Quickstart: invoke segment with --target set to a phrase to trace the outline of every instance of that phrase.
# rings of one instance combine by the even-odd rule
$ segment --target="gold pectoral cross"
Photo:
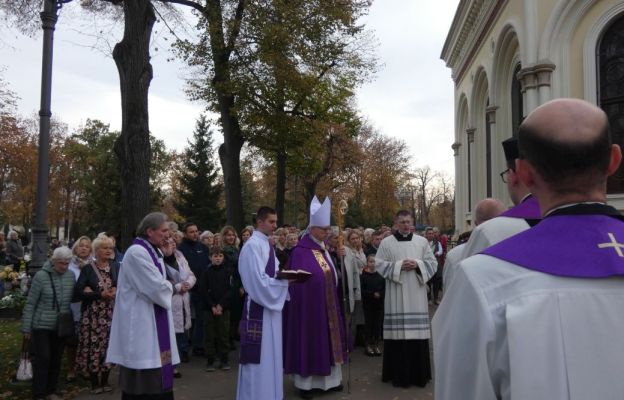
[[[608,233],[609,239],[610,237],[611,242],[603,243],[596,245],[600,248],[613,248],[617,253],[619,257],[624,257],[624,253],[622,252],[622,248],[624,248],[624,244],[620,243],[618,243],[615,237],[612,233]]]

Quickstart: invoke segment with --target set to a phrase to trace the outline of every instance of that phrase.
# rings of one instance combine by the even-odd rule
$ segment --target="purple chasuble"
[[[310,238],[309,234],[304,236],[292,250],[288,262],[291,269],[295,270],[299,269],[307,271],[312,274],[310,278],[304,282],[295,284],[289,286],[290,301],[286,302],[283,313],[283,319],[284,373],[289,374],[296,374],[304,377],[313,376],[329,376],[331,372],[331,367],[337,364],[334,355],[336,349],[331,338],[337,334],[340,343],[337,350],[341,352],[342,360],[347,360],[347,337],[337,289],[336,273],[334,265],[321,246]],[[330,270],[329,288],[327,277],[315,255],[315,251],[320,252]],[[335,300],[332,307],[328,302],[328,295],[332,295]],[[335,313],[337,328],[333,322],[329,312]]]
[[[503,216],[513,218],[521,218],[534,220],[541,219],[541,213],[540,209],[539,204],[536,199],[533,195],[529,195],[519,204],[509,209],[499,216]]]
[[[159,348],[161,356],[162,372],[162,382],[164,391],[170,391],[173,387],[173,371],[168,314],[166,309],[154,303],[154,312],[156,324]],[[153,247],[149,242],[144,239],[138,237],[134,240],[133,245],[138,245],[144,248],[149,254],[156,268],[166,277],[162,264],[158,260],[158,256]]]
[[[624,275],[624,221],[618,212],[610,206],[599,204],[588,205],[580,204],[557,210],[545,218],[536,226],[488,248],[481,253],[533,270],[557,276],[584,278],[604,278]]]
[[[261,348],[264,308],[247,296],[249,301],[245,301],[243,312],[239,326],[240,340],[241,347],[239,364],[259,364],[261,360]],[[269,245],[270,248],[269,259],[265,268],[265,272],[269,277],[274,277],[275,273],[275,252],[273,246]]]

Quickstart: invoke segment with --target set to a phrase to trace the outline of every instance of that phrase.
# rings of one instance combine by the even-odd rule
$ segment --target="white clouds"
[[[378,54],[381,63],[385,65],[379,72],[376,80],[363,86],[357,91],[359,107],[365,117],[384,134],[398,137],[406,141],[417,165],[429,164],[432,168],[443,170],[452,175],[454,170],[451,146],[453,139],[453,84],[449,71],[439,58],[458,0],[376,0],[366,21],[370,29],[374,30],[379,45]],[[74,28],[69,26],[71,18],[60,18],[55,35],[55,54],[53,78],[52,113],[74,129],[88,118],[96,118],[111,124],[111,129],[120,129],[121,117],[118,75],[113,58],[84,45],[93,38],[77,37]],[[189,102],[184,96],[184,66],[180,61],[168,62],[166,54],[162,50],[152,55],[154,75],[150,89],[150,128],[155,136],[164,140],[167,146],[181,149],[192,134],[196,120],[204,105]],[[0,46],[0,64],[7,67],[4,77],[21,98],[19,104],[20,112],[25,115],[39,110],[41,54],[41,38],[29,39],[4,30],[2,35],[9,45]],[[220,143],[221,137],[216,134],[215,141]]]

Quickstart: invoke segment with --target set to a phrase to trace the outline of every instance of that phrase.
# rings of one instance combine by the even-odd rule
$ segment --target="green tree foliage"
[[[205,115],[201,115],[197,121],[193,137],[185,151],[185,170],[179,175],[179,186],[178,201],[175,206],[185,221],[191,221],[197,224],[202,229],[208,229],[215,232],[224,224],[223,211],[220,206],[220,201],[223,191],[223,187],[219,180],[218,172],[213,160],[212,131],[210,124]]]
[[[198,43],[183,41],[176,43],[179,52],[196,71],[196,76],[189,80],[189,93],[192,99],[205,101],[214,112],[219,112],[224,135],[224,144],[220,150],[228,201],[228,221],[239,211],[237,207],[241,191],[239,155],[245,141],[263,150],[265,157],[273,161],[277,171],[276,208],[281,219],[283,212],[287,162],[293,155],[291,151],[302,147],[313,136],[312,140],[317,141],[325,137],[330,126],[345,122],[345,117],[353,117],[352,106],[353,89],[367,77],[374,64],[362,39],[363,27],[356,22],[367,9],[370,2],[361,0],[334,1],[278,0],[264,2],[254,1],[231,0],[222,2],[206,1],[205,19],[200,20],[198,27],[202,32]],[[229,183],[239,185],[230,193]]]

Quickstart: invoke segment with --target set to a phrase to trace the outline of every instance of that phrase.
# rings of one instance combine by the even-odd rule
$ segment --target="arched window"
[[[517,64],[512,75],[511,94],[511,101],[512,121],[511,132],[513,137],[517,136],[518,129],[524,117],[523,114],[523,96],[521,90],[521,84],[517,77],[518,72],[521,70],[521,65]]]
[[[600,107],[607,113],[611,127],[612,139],[613,143],[624,146],[624,15],[619,15],[604,33],[597,47],[597,60],[598,66],[597,70],[599,75],[598,96]],[[624,169],[621,165],[618,171],[608,179],[608,193],[624,193]]]

